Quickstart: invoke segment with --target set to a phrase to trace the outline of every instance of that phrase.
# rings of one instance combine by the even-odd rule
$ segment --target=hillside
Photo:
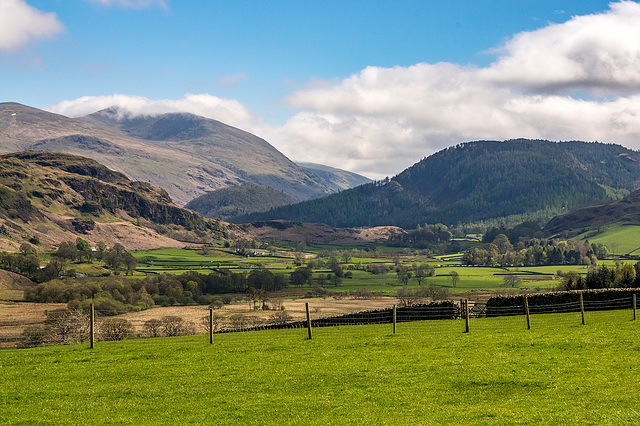
[[[132,180],[147,182],[165,189],[176,204],[183,205],[205,192],[243,183],[253,183],[272,187],[299,200],[306,200],[335,192],[330,186],[307,170],[295,164],[261,138],[219,122],[190,114],[169,114],[133,118],[115,109],[108,109],[80,119],[73,119],[15,103],[0,103],[0,151],[4,153],[29,150],[63,152],[88,157],[124,174]]]
[[[597,143],[571,142],[556,142],[520,139],[507,141],[481,141],[465,143],[445,149],[426,158],[389,180],[368,184],[326,197],[276,209],[267,213],[248,215],[231,220],[238,222],[279,219],[306,222],[322,222],[333,226],[346,227],[392,225],[410,228],[426,223],[443,223],[449,225],[490,220],[512,216],[547,219],[588,205],[620,198],[635,189],[640,177],[640,154],[620,146]]]
[[[319,164],[312,163],[298,162],[298,165],[308,170],[318,178],[334,192],[339,192],[351,188],[372,182],[372,180],[361,175],[351,172]]]
[[[214,225],[198,214],[174,205],[165,191],[143,182],[131,181],[121,173],[109,169],[93,160],[68,154],[31,151],[0,155],[0,249],[16,249],[25,240],[44,247],[51,247],[63,241],[74,241],[79,236],[94,244],[101,240],[111,245],[118,242],[128,248],[181,247],[187,239],[200,241],[204,238],[215,238]]]
[[[555,234],[566,231],[578,230],[588,228],[601,228],[619,222],[623,222],[629,224],[640,224],[640,190],[638,190],[620,200],[611,202],[588,206],[554,218],[547,223],[543,230],[547,234]]]
[[[221,189],[207,193],[189,202],[185,208],[201,213],[204,217],[225,219],[229,217],[258,212],[266,211],[272,208],[278,207],[289,204],[293,204],[297,202],[295,198],[271,188],[253,184],[242,184],[244,185],[230,187]]]

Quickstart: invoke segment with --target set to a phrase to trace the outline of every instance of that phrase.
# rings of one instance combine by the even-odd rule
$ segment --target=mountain
[[[230,217],[257,212],[267,211],[272,208],[279,207],[285,205],[298,203],[296,199],[288,195],[268,187],[252,184],[245,184],[221,189],[207,193],[189,202],[185,208],[201,213],[204,217],[225,219]]]
[[[218,224],[204,219],[201,215],[174,205],[165,190],[151,186],[147,183],[131,181],[121,173],[111,170],[91,159],[60,153],[27,151],[0,155],[0,247],[5,250],[18,248],[25,239],[49,248],[63,241],[75,241],[78,235],[94,244],[103,240],[110,246],[118,242],[129,248],[149,248],[165,246],[183,247],[185,243],[177,240],[202,242],[205,238],[220,238],[216,234]]]
[[[617,222],[623,222],[636,224],[640,223],[640,190],[637,190],[620,200],[585,207],[560,216],[555,217],[548,222],[542,230],[547,235],[557,234],[561,232],[602,226]]]
[[[186,113],[133,117],[122,111],[110,108],[79,119],[73,119],[15,103],[0,103],[0,153],[30,150],[64,152],[92,158],[112,169],[123,173],[132,180],[148,182],[165,189],[177,204],[182,205],[205,192],[243,183],[254,183],[274,188],[299,200],[305,200],[329,194],[334,191],[328,184],[307,170],[295,164],[261,138],[217,121]]]
[[[372,180],[368,178],[358,174],[340,169],[324,165],[313,163],[297,162],[298,165],[306,169],[318,178],[328,187],[334,192],[338,192],[368,183],[372,182]]]
[[[231,220],[238,222],[276,219],[306,222],[322,222],[333,226],[346,227],[392,225],[410,228],[426,223],[442,223],[450,225],[500,219],[508,217],[546,219],[591,204],[618,199],[637,188],[640,177],[640,153],[612,144],[573,142],[557,142],[519,139],[506,141],[480,141],[464,143],[445,149],[426,158],[391,179],[364,185],[322,198],[276,209],[266,213],[246,215]]]

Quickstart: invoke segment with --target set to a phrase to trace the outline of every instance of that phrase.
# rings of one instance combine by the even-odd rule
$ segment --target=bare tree
[[[162,335],[162,331],[163,323],[158,319],[154,318],[146,321],[145,322],[143,326],[145,330],[150,337],[159,337]]]
[[[133,324],[124,318],[107,318],[99,322],[99,330],[103,340],[114,341],[122,340],[131,336],[134,332]]]
[[[452,270],[449,274],[453,289],[454,287],[455,289],[459,281],[460,280],[459,275],[455,270]]]
[[[185,326],[183,318],[175,316],[165,316],[161,318],[162,328],[165,336],[178,336],[186,334],[184,330]]]

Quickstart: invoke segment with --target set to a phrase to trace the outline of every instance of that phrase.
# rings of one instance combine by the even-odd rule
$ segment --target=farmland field
[[[312,341],[307,339],[305,330],[283,330],[216,335],[211,346],[206,336],[99,342],[93,351],[86,345],[76,345],[1,351],[0,424],[17,424],[367,424],[638,424],[637,396],[640,391],[638,323],[631,320],[630,311],[589,312],[586,326],[580,325],[579,314],[553,314],[532,316],[532,330],[526,330],[522,316],[473,320],[471,333],[463,333],[461,321],[437,321],[398,324],[398,334],[393,335],[389,326],[352,326],[315,329]]]
[[[628,254],[638,255],[640,250],[640,226],[631,224],[627,224],[617,223],[599,232],[595,231],[590,231],[580,236],[581,240],[587,240],[592,243],[598,243],[605,244],[613,254],[623,255]]]

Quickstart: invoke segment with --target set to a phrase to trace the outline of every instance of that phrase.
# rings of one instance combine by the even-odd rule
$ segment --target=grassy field
[[[640,226],[631,224],[626,224],[618,223],[606,228],[599,232],[595,231],[590,231],[580,236],[580,239],[587,240],[591,243],[598,243],[605,244],[613,254],[621,255],[630,254],[638,255],[640,251]]]
[[[587,325],[580,325],[579,314],[555,314],[532,316],[532,330],[526,330],[522,316],[473,320],[470,334],[463,333],[462,321],[437,321],[399,324],[396,336],[391,334],[390,326],[358,326],[315,329],[313,341],[306,338],[306,330],[288,330],[216,335],[213,346],[208,344],[208,336],[101,342],[92,351],[85,345],[0,351],[0,423],[9,425],[26,424],[361,424],[639,424],[640,418],[636,397],[640,391],[638,323],[631,320],[629,311],[588,313]]]
[[[287,257],[287,253],[281,253],[277,256],[244,257],[218,251],[213,251],[206,255],[198,250],[163,249],[149,251],[133,252],[139,262],[136,275],[142,276],[148,273],[161,273],[180,274],[193,270],[206,274],[215,270],[226,269],[241,273],[247,273],[258,267],[268,269],[275,274],[288,274],[296,268],[293,257]],[[457,293],[463,293],[471,291],[493,291],[503,286],[503,275],[508,272],[505,268],[489,267],[474,267],[460,266],[461,255],[442,256],[435,259],[410,254],[399,258],[401,264],[410,267],[413,263],[428,264],[435,268],[436,276],[425,279],[425,284],[433,283]],[[377,274],[354,269],[351,278],[344,278],[337,288],[327,281],[326,288],[331,291],[355,291],[362,287],[366,287],[375,292],[389,296],[395,296],[398,288],[402,286],[394,270],[384,274]],[[563,265],[542,267],[522,267],[515,270],[522,278],[521,288],[533,290],[542,290],[557,287],[559,280],[554,275],[560,268],[566,272],[571,270],[586,274],[586,267],[578,265]],[[380,258],[352,257],[348,263],[341,264],[345,270],[363,264],[377,264],[384,263],[393,268],[395,260],[388,256]],[[455,270],[459,275],[460,279],[455,289],[448,274]],[[314,269],[314,278],[332,273],[328,268]],[[417,287],[418,281],[412,277],[407,285],[411,288]],[[316,257],[310,253],[306,253],[307,261]],[[324,246],[315,246],[314,250],[319,251]],[[312,289],[312,285],[307,285],[302,288]]]

